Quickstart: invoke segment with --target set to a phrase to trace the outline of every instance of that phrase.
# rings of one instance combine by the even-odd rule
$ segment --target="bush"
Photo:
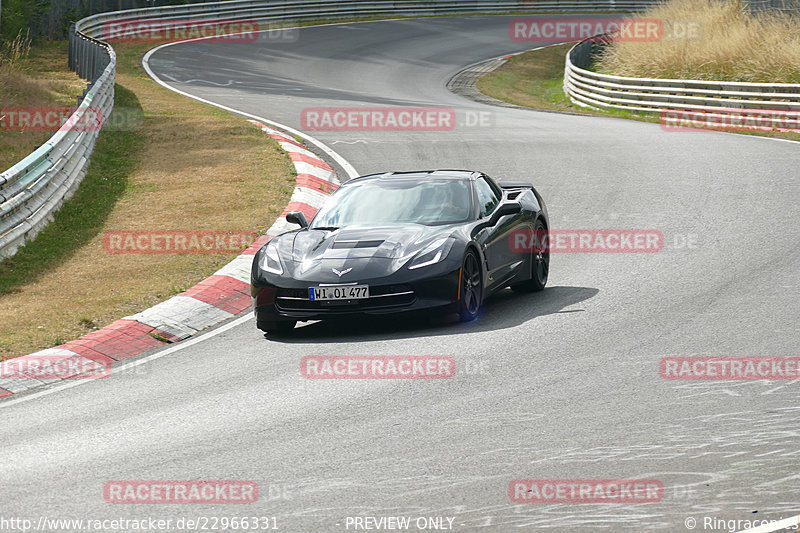
[[[20,34],[26,34],[34,21],[38,21],[47,13],[50,8],[50,0],[2,0],[2,17],[0,20],[0,40],[7,42],[12,41],[17,38]]]
[[[33,40],[60,40],[66,37],[71,24],[89,15],[102,12],[176,4],[188,4],[199,0],[1,0],[2,4],[2,18],[0,22],[0,41],[10,41],[30,29]]]

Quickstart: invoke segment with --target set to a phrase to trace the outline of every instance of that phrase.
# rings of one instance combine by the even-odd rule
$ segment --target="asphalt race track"
[[[179,90],[299,129],[304,108],[401,106],[454,108],[458,122],[453,130],[432,132],[308,131],[344,157],[359,173],[435,168],[479,169],[498,179],[531,181],[547,200],[553,228],[653,228],[664,233],[664,250],[650,254],[569,253],[553,255],[549,286],[542,294],[522,295],[506,291],[491,300],[474,323],[443,325],[395,319],[346,324],[302,323],[289,338],[266,339],[247,317],[109,379],[88,381],[48,394],[2,403],[0,491],[5,516],[90,519],[273,516],[281,532],[354,531],[347,518],[401,516],[420,517],[451,517],[454,531],[688,531],[686,519],[697,520],[696,531],[727,531],[703,527],[703,519],[742,520],[787,518],[800,513],[800,383],[796,381],[671,381],[660,378],[659,361],[666,356],[798,356],[800,313],[800,150],[796,143],[712,132],[666,132],[657,124],[486,106],[448,92],[446,82],[465,65],[534,46],[509,40],[507,16],[386,21],[305,28],[292,41],[265,38],[253,43],[195,42],[162,48],[149,61],[158,76]],[[299,360],[306,355],[446,355],[457,360],[456,377],[444,380],[305,380],[299,373]],[[259,483],[261,498],[252,505],[115,505],[104,502],[103,485],[110,480],[191,480],[251,480]],[[659,503],[512,503],[508,483],[516,479],[653,479],[662,481],[665,495]]]

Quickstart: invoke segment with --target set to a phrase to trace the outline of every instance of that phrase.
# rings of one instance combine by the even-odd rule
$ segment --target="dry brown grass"
[[[113,208],[102,229],[90,242],[46,274],[0,297],[0,358],[14,357],[70,340],[121,317],[139,311],[190,287],[230,260],[234,255],[117,255],[104,252],[102,234],[110,230],[192,230],[199,229],[264,231],[288,202],[295,177],[291,163],[275,142],[247,122],[164,89],[149,79],[139,65],[139,59],[151,45],[116,45],[119,61],[117,84],[135,93],[144,111],[142,130],[145,139],[143,151],[134,155],[137,170],[129,177],[126,191]]]
[[[9,42],[4,42],[0,41],[0,62],[3,66],[12,68],[16,67],[21,59],[27,56],[30,51],[32,42],[30,36],[30,29],[23,34],[21,30],[16,37]]]
[[[656,123],[660,121],[658,114],[634,113],[626,110],[610,109],[601,111],[577,106],[570,103],[561,89],[565,56],[572,44],[568,44],[526,52],[514,57],[504,65],[492,72],[481,77],[476,85],[480,91],[494,98],[518,105],[537,109],[563,111],[580,114],[603,116],[612,116]],[[741,131],[737,133],[774,137],[800,141],[800,135],[792,132],[756,132]]]
[[[74,106],[86,83],[69,70],[64,60],[65,44],[52,43],[33,47],[27,52],[23,44],[10,45],[15,51],[9,52],[0,63],[0,108],[31,107],[55,107]],[[24,157],[49,138],[49,133],[38,131],[0,131],[0,171],[5,170]]]
[[[763,82],[800,83],[800,17],[765,13],[754,16],[738,1],[704,0],[672,0],[667,3],[642,13],[643,17],[658,18],[668,21],[697,21],[703,26],[702,34],[698,40],[665,40],[657,42],[616,42],[609,46],[596,64],[597,70],[604,73],[636,77],[669,78]]]

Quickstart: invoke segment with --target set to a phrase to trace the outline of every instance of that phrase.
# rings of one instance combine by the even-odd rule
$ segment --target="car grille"
[[[394,284],[393,285],[369,286],[370,295],[368,299],[341,301],[311,301],[308,297],[308,289],[292,289],[278,288],[276,295],[276,306],[280,309],[291,311],[317,311],[321,312],[352,311],[366,310],[407,306],[414,302],[415,297],[413,289],[409,284]]]

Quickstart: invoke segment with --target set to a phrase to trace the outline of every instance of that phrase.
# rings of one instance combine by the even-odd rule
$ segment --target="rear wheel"
[[[459,314],[462,321],[470,321],[477,318],[482,302],[482,280],[480,264],[477,254],[472,250],[468,250],[463,261],[460,278],[460,310]]]
[[[511,286],[512,290],[519,292],[531,292],[540,291],[544,289],[548,280],[550,256],[549,249],[549,239],[543,238],[547,234],[547,230],[544,224],[541,220],[537,220],[534,231],[536,237],[532,251],[531,264],[531,278],[527,281],[517,284]]]
[[[258,329],[266,333],[283,334],[287,333],[294,329],[297,321],[291,320],[287,321],[258,321],[257,324]]]

